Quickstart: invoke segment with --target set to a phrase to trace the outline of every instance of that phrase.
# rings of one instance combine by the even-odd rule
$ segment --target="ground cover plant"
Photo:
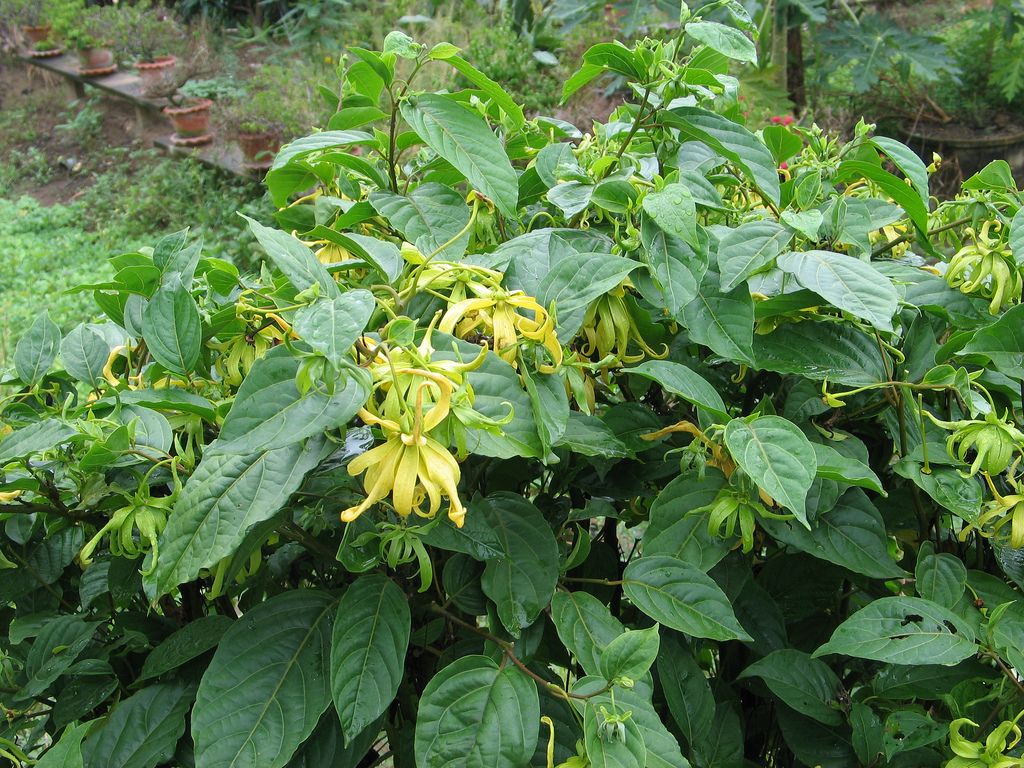
[[[727,64],[754,59],[753,27],[740,4],[721,2],[731,26],[684,13],[672,37],[591,46],[563,96],[607,74],[623,78],[633,96],[587,133],[555,118],[526,119],[519,104],[448,44],[426,47],[393,32],[379,51],[352,48],[331,129],[287,144],[266,176],[277,224],[247,223],[268,261],[254,274],[211,254],[186,230],[110,259],[110,276],[78,287],[107,318],[62,332],[43,310],[22,335],[3,383],[1,601],[8,636],[0,640],[1,747],[12,762],[43,766],[569,766],[1019,766],[1024,505],[1019,487],[1024,229],[1020,195],[1005,163],[992,164],[941,205],[929,198],[929,168],[904,146],[861,123],[848,143],[795,124],[748,129]],[[418,90],[421,74],[449,66],[473,86],[446,94]]]

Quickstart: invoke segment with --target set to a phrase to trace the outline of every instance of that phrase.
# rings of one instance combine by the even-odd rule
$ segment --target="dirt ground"
[[[42,183],[30,177],[17,178],[9,189],[0,192],[7,195],[29,194],[48,205],[72,200],[85,188],[92,184],[96,174],[133,161],[133,150],[152,148],[154,139],[169,132],[163,118],[157,113],[147,117],[140,127],[134,106],[97,90],[87,91],[86,100],[96,99],[95,109],[102,118],[102,125],[94,137],[80,135],[74,130],[62,130],[57,127],[75,115],[77,97],[71,82],[65,78],[12,58],[0,58],[0,162],[13,162],[17,155],[35,150],[51,165],[52,178]]]

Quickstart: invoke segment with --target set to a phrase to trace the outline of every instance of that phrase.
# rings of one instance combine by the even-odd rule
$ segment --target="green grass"
[[[98,318],[99,312],[90,293],[67,293],[75,285],[102,281],[111,275],[107,257],[154,244],[163,234],[189,227],[194,235],[204,238],[204,254],[229,259],[242,266],[250,266],[258,259],[253,240],[236,212],[240,210],[266,221],[271,211],[258,186],[222,176],[190,162],[158,158],[151,153],[124,153],[123,161],[117,170],[103,174],[72,203],[45,206],[26,194],[16,199],[0,197],[0,242],[5,257],[0,261],[0,364],[9,359],[18,338],[44,309],[65,332],[78,323]]]
[[[81,205],[44,207],[32,198],[25,196],[15,201],[0,199],[0,240],[4,247],[5,258],[0,261],[0,293],[3,297],[0,319],[0,359],[8,356],[16,339],[31,323],[35,316],[45,310],[64,328],[90,318],[96,310],[90,294],[66,294],[68,288],[80,282],[102,280],[111,274],[106,259],[112,244],[103,233],[86,231],[82,228],[84,211]]]

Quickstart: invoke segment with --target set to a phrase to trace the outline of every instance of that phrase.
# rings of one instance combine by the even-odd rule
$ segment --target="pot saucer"
[[[246,162],[242,162],[242,167],[250,171],[268,171],[272,166],[273,162],[273,158],[264,161]]]
[[[85,77],[97,77],[112,74],[117,70],[117,64],[106,67],[86,69],[79,68],[78,73],[79,75]]]
[[[48,58],[52,58],[61,55],[63,52],[63,48],[57,48],[43,51],[29,51],[28,54],[31,58],[41,59]]]
[[[179,147],[195,147],[204,145],[211,142],[213,138],[213,134],[207,134],[191,137],[183,137],[176,134],[172,134],[169,139],[172,144]]]

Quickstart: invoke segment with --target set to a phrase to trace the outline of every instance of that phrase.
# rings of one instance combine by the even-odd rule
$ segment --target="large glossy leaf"
[[[868,263],[853,257],[828,251],[812,250],[803,252],[789,252],[780,257],[777,262],[780,269],[793,275],[802,286],[816,293],[834,306],[870,323],[879,330],[892,331],[892,318],[896,311],[899,299],[898,294],[889,279],[876,270]]]
[[[999,371],[1015,378],[1024,379],[1024,305],[1018,305],[1010,308],[990,325],[977,331],[962,350],[963,353],[983,355],[988,358]]]
[[[470,218],[470,211],[461,195],[449,187],[433,182],[429,182],[418,186],[407,195],[400,195],[380,190],[370,194],[370,201],[376,210],[382,215],[426,256],[436,253],[435,259],[456,261],[463,255],[471,235],[467,228]]]
[[[948,608],[953,608],[964,594],[966,588],[967,570],[963,561],[949,553],[936,552],[931,542],[927,542],[920,548],[915,573],[915,588],[921,597]]]
[[[591,302],[619,285],[635,269],[641,266],[639,262],[606,253],[574,253],[568,254],[556,264],[544,278],[535,295],[541,305],[547,308],[553,306],[556,313],[556,331],[561,339],[572,339],[582,323],[587,309]]]
[[[216,450],[216,443],[208,447],[202,461],[187,482],[159,539],[159,555],[153,575],[145,577],[148,585],[159,594],[165,594],[181,583],[194,579],[201,569],[210,567],[235,550],[250,527],[273,516],[287,501],[317,462],[323,445],[322,440],[309,440],[305,444],[296,443],[274,450],[262,450],[247,454],[225,454]]]
[[[665,633],[656,663],[657,675],[671,715],[688,743],[692,745],[701,742],[703,734],[709,731],[715,715],[716,705],[707,677],[696,661],[691,650],[679,636],[672,633]]]
[[[411,626],[410,610],[405,595],[391,580],[380,574],[360,576],[346,591],[338,605],[331,649],[330,669],[332,693],[347,745],[381,716],[394,698],[403,676]]]
[[[221,429],[217,450],[222,453],[244,453],[281,448],[346,424],[365,403],[370,391],[370,377],[363,369],[347,367],[334,383],[334,391],[329,393],[316,386],[302,395],[297,387],[295,378],[303,362],[284,346],[279,346],[257,361],[241,385]]]
[[[643,209],[660,228],[670,235],[680,239],[693,247],[698,247],[697,232],[697,219],[694,198],[688,187],[680,182],[666,185],[662,190],[646,194],[642,203]]]
[[[830,640],[815,651],[814,657],[830,654],[838,654],[896,664],[930,664],[953,665],[973,655],[977,650],[974,632],[967,623],[956,614],[938,604],[919,598],[902,596],[876,599],[854,614],[836,629]]]
[[[39,315],[28,330],[17,343],[13,358],[15,369],[20,379],[27,384],[34,385],[43,378],[53,364],[61,342],[60,328],[50,319],[49,314],[45,311]]]
[[[678,238],[673,237],[660,228],[644,221],[641,226],[642,249],[639,256],[645,261],[651,276],[645,280],[642,274],[634,274],[633,279],[642,296],[656,306],[666,309],[672,317],[678,317],[686,305],[696,297],[699,285],[708,268],[708,260],[704,248],[694,249]]]
[[[72,427],[55,418],[51,418],[32,423],[9,434],[0,441],[0,466],[15,459],[23,458],[52,449],[76,434],[76,430]]]
[[[20,693],[25,697],[36,697],[48,689],[75,661],[88,645],[96,631],[97,626],[95,622],[86,622],[81,617],[73,615],[63,615],[48,621],[33,641],[24,662],[24,673],[28,680]]]
[[[78,324],[60,343],[61,358],[66,371],[75,379],[93,387],[103,378],[103,370],[110,348],[105,339],[87,324]],[[195,319],[198,321],[198,312]]]
[[[202,679],[192,716],[192,733],[195,744],[195,763],[198,768],[281,768],[313,730],[330,701],[329,661],[331,626],[336,608],[335,600],[328,594],[304,589],[285,592],[255,606],[226,633]]]
[[[810,531],[795,523],[763,519],[762,524],[772,537],[795,548],[819,558],[839,565],[853,572],[880,579],[896,578],[906,575],[889,554],[885,524],[878,511],[864,493],[858,489],[850,489],[843,495],[832,509],[817,517]]]
[[[198,359],[202,345],[202,325],[198,307],[190,292],[181,283],[171,284],[158,289],[143,311],[143,337],[150,352],[155,360],[170,371],[182,375],[190,374]]]
[[[515,218],[518,201],[518,179],[501,143],[479,114],[446,97],[432,94],[424,94],[411,97],[401,105],[402,116],[426,144],[464,175],[472,186],[492,200],[504,216]]]
[[[195,688],[182,682],[152,685],[118,703],[111,711],[103,726],[89,736],[82,745],[85,768],[152,768],[171,759],[178,741],[185,729],[187,713],[192,704]]]
[[[456,55],[443,57],[445,61],[485,94],[495,104],[499,106],[512,121],[513,127],[521,130],[526,122],[522,107],[497,83],[491,79],[464,59]]]
[[[815,476],[816,455],[807,437],[791,422],[779,416],[760,416],[750,420],[733,418],[726,427],[724,438],[725,444],[737,465],[772,498],[795,515],[807,527],[806,497]]]
[[[339,718],[333,707],[329,706],[322,715],[316,728],[287,764],[287,768],[357,768],[366,756],[379,736],[379,723],[367,728],[346,747]]]
[[[657,624],[647,629],[627,630],[609,643],[601,654],[599,664],[602,677],[608,681],[614,681],[620,678],[627,678],[634,681],[646,675],[657,657],[660,643],[659,628]]]
[[[340,294],[339,288],[324,266],[312,251],[295,237],[283,231],[265,226],[254,220],[243,215],[247,222],[251,231],[265,251],[271,262],[291,283],[299,291],[303,291],[319,283],[321,295],[333,299]]]
[[[804,321],[785,324],[770,334],[757,338],[755,367],[819,381],[827,379],[831,382],[853,386],[865,386],[889,380],[876,340],[850,325]]]
[[[712,21],[688,22],[685,27],[686,34],[703,43],[718,52],[732,59],[746,63],[757,64],[757,50],[755,44],[740,31],[734,28]]]
[[[620,621],[611,614],[607,606],[591,594],[581,591],[569,592],[559,591],[553,596],[551,604],[551,617],[562,643],[578,661],[586,673],[592,675],[600,675],[600,660],[605,647],[626,630]]]
[[[336,131],[325,131],[300,138],[284,146],[274,156],[273,169],[280,169],[292,162],[300,160],[314,153],[347,146],[371,144],[376,141],[370,134],[358,131],[340,130]]]
[[[875,136],[870,139],[871,143],[885,154],[909,180],[925,206],[929,204],[929,192],[928,171],[921,159],[914,151],[904,144],[898,141],[887,137]]]
[[[727,597],[711,578],[694,566],[672,557],[664,556],[645,556],[634,560],[627,566],[623,575],[623,589],[627,596],[643,613],[666,626],[696,637],[703,637],[716,640],[751,639],[736,619]]]
[[[688,513],[711,504],[722,488],[726,478],[718,471],[708,467],[701,475],[692,471],[678,476],[662,489],[651,506],[648,526],[642,542],[643,552],[646,556],[665,555],[677,558],[706,572],[726,556],[729,546],[726,541],[708,532],[706,515]]]
[[[812,719],[831,725],[842,724],[842,717],[839,705],[840,681],[832,670],[823,662],[800,651],[791,649],[781,649],[773,652],[749,666],[739,675],[740,679],[752,677],[759,677],[782,702]]]
[[[636,721],[631,717],[623,721],[624,734],[623,738],[611,738],[603,733],[602,728],[605,718],[603,714],[599,712],[597,703],[587,702],[584,713],[584,743],[589,764],[603,768],[645,768],[648,764],[648,755],[644,737]],[[613,714],[613,710],[606,707],[606,711]]]
[[[149,653],[144,663],[139,679],[144,680],[160,676],[215,648],[232,623],[232,619],[222,615],[210,615],[189,623],[165,639]]]
[[[652,691],[649,682],[639,681],[631,688],[615,688],[614,697],[608,692],[601,692],[606,685],[605,679],[600,677],[583,677],[574,684],[572,690],[573,694],[590,696],[585,700],[575,699],[576,708],[584,716],[584,729],[586,729],[587,710],[597,710],[599,723],[603,719],[602,706],[608,714],[630,712],[629,721],[635,725],[637,734],[641,737],[641,744],[629,744],[634,732],[627,727],[625,744],[629,757],[613,746],[609,749],[608,742],[613,740],[605,735],[603,744],[587,746],[588,754],[595,752],[600,760],[605,760],[612,764],[622,760],[629,762],[634,757],[638,758],[641,745],[645,754],[640,763],[648,768],[689,768],[689,763],[682,754],[678,741],[662,721],[661,717],[651,702]]]
[[[422,768],[522,768],[533,754],[538,740],[540,712],[537,688],[533,681],[511,663],[501,667],[488,657],[471,655],[459,659],[440,670],[426,686],[420,700],[415,735],[416,764]]]
[[[552,532],[543,516],[535,506],[521,496],[509,493],[495,493],[473,506],[473,512],[484,515],[498,537],[503,553],[501,558],[487,561],[481,583],[484,593],[496,604],[498,615],[506,629],[514,636],[533,623],[551,600],[558,576],[558,548]]]
[[[777,166],[770,152],[760,140],[745,128],[718,114],[696,107],[674,107],[663,112],[662,119],[669,126],[677,129],[684,138],[705,143],[715,151],[733,163],[750,178],[767,198],[777,205],[780,200],[781,191]]]
[[[849,181],[853,179],[862,178],[869,180],[880,187],[884,193],[901,206],[914,224],[921,232],[928,232],[928,211],[927,198],[922,199],[918,191],[905,184],[904,181],[882,169],[879,165],[859,160],[845,160],[840,165],[835,178],[837,182]]]
[[[35,768],[83,768],[84,762],[82,754],[81,743],[88,731],[92,727],[92,723],[86,722],[81,724],[67,727],[61,735],[60,739],[50,747],[35,765]]]
[[[750,363],[753,356],[753,337],[754,309],[752,299],[746,286],[741,286],[728,293],[722,293],[719,288],[720,278],[715,272],[707,271],[699,287],[697,295],[684,307],[682,319],[693,341],[706,346],[724,358],[740,363]]]
[[[841,453],[831,446],[814,443],[813,446],[816,456],[817,469],[816,473],[818,477],[868,489],[885,496],[886,492],[882,486],[881,481],[871,468],[866,464],[855,458]]]
[[[717,420],[728,421],[730,417],[726,410],[725,404],[715,388],[701,376],[683,364],[665,360],[648,360],[638,366],[627,369],[623,372],[645,377],[660,384],[665,390],[680,397],[691,404],[706,411]]]
[[[337,368],[348,356],[354,342],[363,331],[376,305],[373,295],[368,291],[360,289],[346,292],[335,299],[319,299],[311,305],[298,311],[295,316],[294,329],[304,341],[327,358]]]
[[[793,237],[791,232],[775,222],[766,220],[745,223],[727,232],[719,242],[717,254],[721,291],[730,292],[752,275],[772,263],[780,254]]]

